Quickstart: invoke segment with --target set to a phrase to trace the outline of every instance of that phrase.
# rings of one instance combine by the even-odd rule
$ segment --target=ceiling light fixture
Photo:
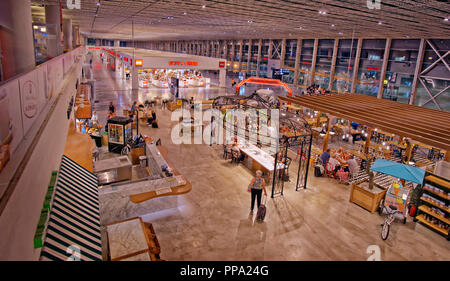
[[[184,12],[183,15],[187,15],[187,12]]]
[[[100,6],[100,1],[97,1],[96,4],[98,6]]]
[[[207,7],[206,6],[204,3],[202,6],[203,9]]]
[[[380,25],[384,23],[381,21],[378,22],[379,26]]]
[[[343,32],[339,32],[339,35],[343,35]]]
[[[444,21],[448,21],[447,22],[450,20],[448,19],[450,18],[446,17],[445,16]]]
[[[252,20],[248,20],[248,23],[252,23],[253,21]]]
[[[46,32],[46,27],[41,27],[40,30],[42,32]]]
[[[39,28],[36,24],[35,26],[34,24],[33,29],[38,29]]]
[[[332,28],[333,27],[337,26],[335,24],[331,24]]]
[[[173,20],[173,16],[168,16],[167,19],[171,20],[172,18]]]

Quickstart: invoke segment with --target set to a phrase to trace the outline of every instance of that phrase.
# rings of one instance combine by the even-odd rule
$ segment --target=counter
[[[102,185],[120,181],[127,180],[131,180],[132,174],[132,164],[128,157],[129,156],[119,156],[121,157],[116,157],[108,159],[95,161],[94,164],[94,172],[97,176],[99,181],[99,185]]]
[[[150,244],[150,239],[148,236],[141,218],[133,218],[128,220],[116,222],[108,225],[107,230],[110,257],[112,261],[151,261]]]

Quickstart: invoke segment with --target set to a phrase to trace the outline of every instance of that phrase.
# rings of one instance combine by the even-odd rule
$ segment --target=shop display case
[[[127,143],[127,142],[132,136],[132,126],[133,120],[126,117],[121,117],[120,116],[109,119],[107,123],[108,129],[108,148],[109,152],[120,153],[123,148]]]

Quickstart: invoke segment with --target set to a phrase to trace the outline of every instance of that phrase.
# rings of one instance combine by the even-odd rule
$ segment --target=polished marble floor
[[[161,257],[166,260],[368,260],[367,248],[373,244],[379,247],[382,260],[450,260],[450,244],[446,239],[408,218],[407,224],[393,223],[388,240],[384,241],[380,238],[381,224],[384,219],[377,214],[371,214],[358,206],[349,202],[350,187],[325,178],[315,178],[311,170],[307,189],[295,191],[295,182],[286,183],[284,195],[267,200],[267,216],[263,223],[256,222],[253,216],[249,215],[250,199],[247,186],[252,176],[251,172],[242,165],[234,164],[222,158],[221,146],[193,145],[174,145],[170,138],[171,129],[177,123],[170,121],[170,111],[157,108],[159,128],[141,127],[142,132],[155,138],[161,138],[162,144],[168,148],[170,160],[176,167],[193,185],[192,192],[178,197],[178,207],[144,215],[143,219],[153,224],[161,246]],[[118,107],[119,112],[134,100],[142,101],[148,98],[168,94],[168,90],[153,88],[132,94],[130,90],[129,81],[120,79],[97,60],[94,60],[94,72],[97,103],[95,107],[103,121],[110,100]],[[208,89],[184,89],[182,95],[206,98],[226,93],[225,89],[212,88]],[[296,164],[291,164],[291,171],[296,171]]]

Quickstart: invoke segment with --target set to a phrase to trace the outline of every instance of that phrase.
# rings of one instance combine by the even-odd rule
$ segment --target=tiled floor
[[[378,245],[381,250],[381,260],[450,260],[450,244],[445,238],[414,222],[409,218],[406,226],[399,222],[393,224],[388,240],[384,241],[380,238],[381,224],[384,219],[377,214],[371,214],[358,206],[349,202],[350,187],[325,178],[315,178],[311,171],[307,189],[296,192],[294,182],[286,183],[284,195],[267,201],[267,216],[263,223],[254,222],[254,216],[249,216],[250,195],[247,191],[247,186],[252,176],[251,172],[242,165],[234,164],[222,158],[221,147],[202,145],[173,145],[170,138],[171,129],[176,123],[170,121],[170,111],[157,109],[157,114],[160,129],[141,127],[142,132],[155,138],[161,138],[162,144],[168,148],[170,160],[176,167],[194,186],[191,192],[178,198],[179,207],[143,216],[144,221],[152,222],[162,248],[161,257],[167,260],[365,260],[370,256],[366,252],[369,245]],[[118,107],[119,112],[133,100],[143,101],[152,97],[167,94],[169,90],[149,89],[132,95],[127,82],[114,78],[115,74],[94,60],[94,76],[97,81],[95,86],[99,102],[95,105],[101,119],[105,120],[108,101],[113,101]],[[225,93],[225,89],[184,89],[182,95],[207,98],[216,95]],[[296,164],[291,164],[291,171],[296,170]]]

